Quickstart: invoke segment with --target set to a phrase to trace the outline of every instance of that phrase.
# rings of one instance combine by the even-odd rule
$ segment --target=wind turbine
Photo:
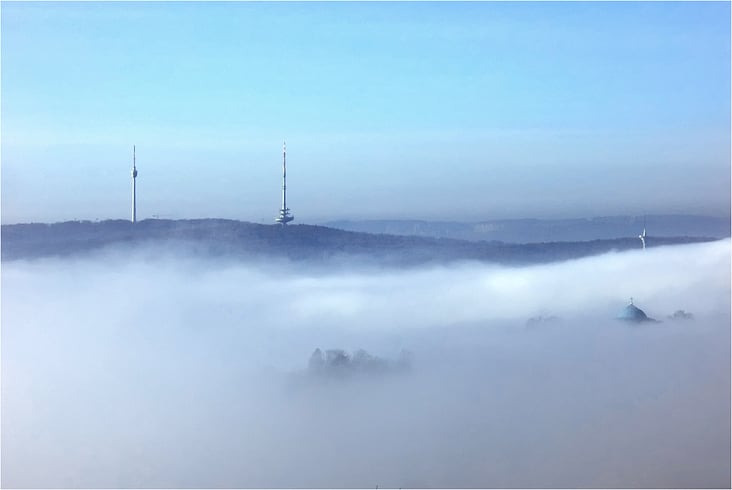
[[[645,250],[646,248],[646,219],[644,215],[644,225],[642,234],[637,237],[641,240],[642,245],[642,249]]]

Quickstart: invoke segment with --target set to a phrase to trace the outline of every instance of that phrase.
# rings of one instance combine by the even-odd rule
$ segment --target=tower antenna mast
[[[282,192],[282,205],[278,215],[274,220],[284,226],[290,221],[294,220],[294,216],[289,213],[289,209],[286,203],[286,142],[283,142],[283,169]]]
[[[131,175],[132,175],[132,220],[131,218],[132,223],[136,223],[136,178],[138,174],[136,167],[136,148],[133,144],[133,167]]]
[[[283,173],[282,196],[282,209],[287,210],[286,201],[286,142],[283,142]]]

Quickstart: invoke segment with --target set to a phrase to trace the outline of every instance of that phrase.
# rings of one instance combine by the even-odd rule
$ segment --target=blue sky
[[[345,218],[407,218],[473,220],[512,217],[572,217],[615,214],[682,213],[729,214],[730,201],[730,6],[729,2],[391,3],[149,3],[139,2],[75,3],[1,3],[2,219],[4,223],[129,217],[131,150],[137,144],[139,217],[222,217],[270,223],[278,210],[282,140],[288,143],[288,201],[299,223]]]

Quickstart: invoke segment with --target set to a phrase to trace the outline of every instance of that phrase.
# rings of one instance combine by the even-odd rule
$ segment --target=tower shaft
[[[283,172],[282,195],[282,209],[287,211],[286,200],[286,145],[287,144],[283,143]]]
[[[289,214],[289,208],[287,207],[286,194],[286,143],[283,142],[283,166],[282,189],[282,201],[281,208],[278,215],[274,220],[284,226],[295,218]]]
[[[133,144],[133,158],[132,181],[132,223],[136,223],[136,179],[137,175],[136,164],[136,148]]]

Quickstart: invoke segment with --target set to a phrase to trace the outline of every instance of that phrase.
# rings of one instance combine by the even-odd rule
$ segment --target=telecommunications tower
[[[136,223],[136,178],[138,174],[136,167],[136,162],[135,145],[133,145],[133,168],[131,173],[132,179],[132,220],[131,218],[132,223]]]
[[[282,205],[279,211],[279,215],[275,218],[275,221],[283,226],[294,219],[294,216],[290,215],[289,212],[290,211],[286,204],[286,146],[283,141],[283,170],[282,193]]]

